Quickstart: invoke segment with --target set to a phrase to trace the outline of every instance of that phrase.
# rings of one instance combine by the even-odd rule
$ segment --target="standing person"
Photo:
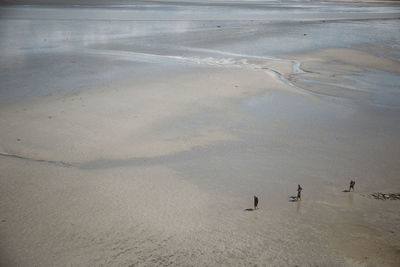
[[[354,190],[355,181],[351,180],[350,182],[349,191],[350,192],[352,188],[353,192]]]
[[[256,196],[254,196],[254,210],[258,209],[258,197]]]
[[[301,194],[302,188],[299,183],[298,186],[297,193],[298,191],[297,196],[297,200],[301,200]]]

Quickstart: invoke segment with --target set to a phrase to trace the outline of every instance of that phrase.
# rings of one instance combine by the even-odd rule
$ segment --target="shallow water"
[[[248,56],[257,57],[265,57],[329,47],[350,47],[360,45],[374,45],[393,49],[382,55],[399,61],[399,50],[400,38],[398,33],[399,21],[391,18],[400,18],[400,7],[395,4],[388,4],[300,2],[268,2],[258,1],[254,3],[232,1],[227,4],[201,2],[187,3],[118,2],[118,4],[103,1],[99,4],[92,1],[81,3],[61,3],[53,5],[43,1],[41,5],[30,2],[18,2],[25,5],[3,5],[0,9],[1,16],[0,23],[0,78],[2,82],[0,86],[0,103],[14,102],[25,98],[45,95],[56,92],[77,91],[86,88],[91,88],[126,76],[141,75],[158,69],[162,71],[168,68],[179,68],[179,62],[186,64],[220,64],[221,60],[230,61]],[[159,57],[153,55],[164,55]]]

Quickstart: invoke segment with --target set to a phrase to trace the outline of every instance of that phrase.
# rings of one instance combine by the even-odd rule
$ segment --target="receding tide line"
[[[70,163],[69,163],[62,161],[55,161],[40,159],[36,159],[22,156],[14,154],[4,153],[5,152],[0,152],[0,156],[7,157],[11,158],[20,159],[27,161],[35,162],[44,163],[50,164],[58,166],[67,167],[71,167],[74,166]]]
[[[246,66],[255,69],[262,69],[273,74],[281,81],[288,86],[302,94],[306,94],[320,98],[327,97],[295,85],[285,78],[282,74],[275,70],[255,64],[242,63],[238,64],[238,61],[232,58],[224,59],[217,59],[210,57],[205,58],[195,57],[188,57],[169,55],[163,55],[130,51],[102,49],[86,49],[87,53],[91,53],[121,57],[125,59],[142,60],[146,62],[158,62],[162,59],[167,60],[173,60],[201,64],[205,64],[217,66],[240,67]],[[188,50],[196,51],[207,52],[241,58],[244,60],[251,58],[266,60],[289,62],[292,64],[292,73],[305,73],[301,68],[301,62],[293,59],[285,59],[268,56],[259,56],[234,53],[210,49],[194,48],[182,47]]]

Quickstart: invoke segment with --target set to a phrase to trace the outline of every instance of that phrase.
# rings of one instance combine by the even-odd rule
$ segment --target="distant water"
[[[359,45],[372,45],[396,49],[382,55],[400,61],[400,34],[396,34],[400,26],[400,5],[387,3],[343,3],[312,1],[176,1],[172,3],[139,1],[87,1],[4,1],[0,9],[0,81],[0,103],[10,103],[29,97],[43,96],[56,92],[70,92],[98,86],[129,75],[140,75],[153,71],[164,71],[166,64],[171,68],[181,68],[183,64],[224,64],[249,57],[273,57],[277,55],[328,47],[353,47]]]

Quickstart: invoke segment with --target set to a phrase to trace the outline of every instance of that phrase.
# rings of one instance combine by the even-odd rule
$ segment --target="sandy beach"
[[[398,2],[242,1],[109,1],[57,1],[0,1],[0,266],[359,266],[400,266],[400,200],[380,200],[373,197],[374,192],[400,193],[400,8]],[[301,201],[292,201],[299,183],[303,188]],[[252,211],[254,194],[260,199],[258,210]],[[354,192],[347,192],[351,178],[356,181]]]

